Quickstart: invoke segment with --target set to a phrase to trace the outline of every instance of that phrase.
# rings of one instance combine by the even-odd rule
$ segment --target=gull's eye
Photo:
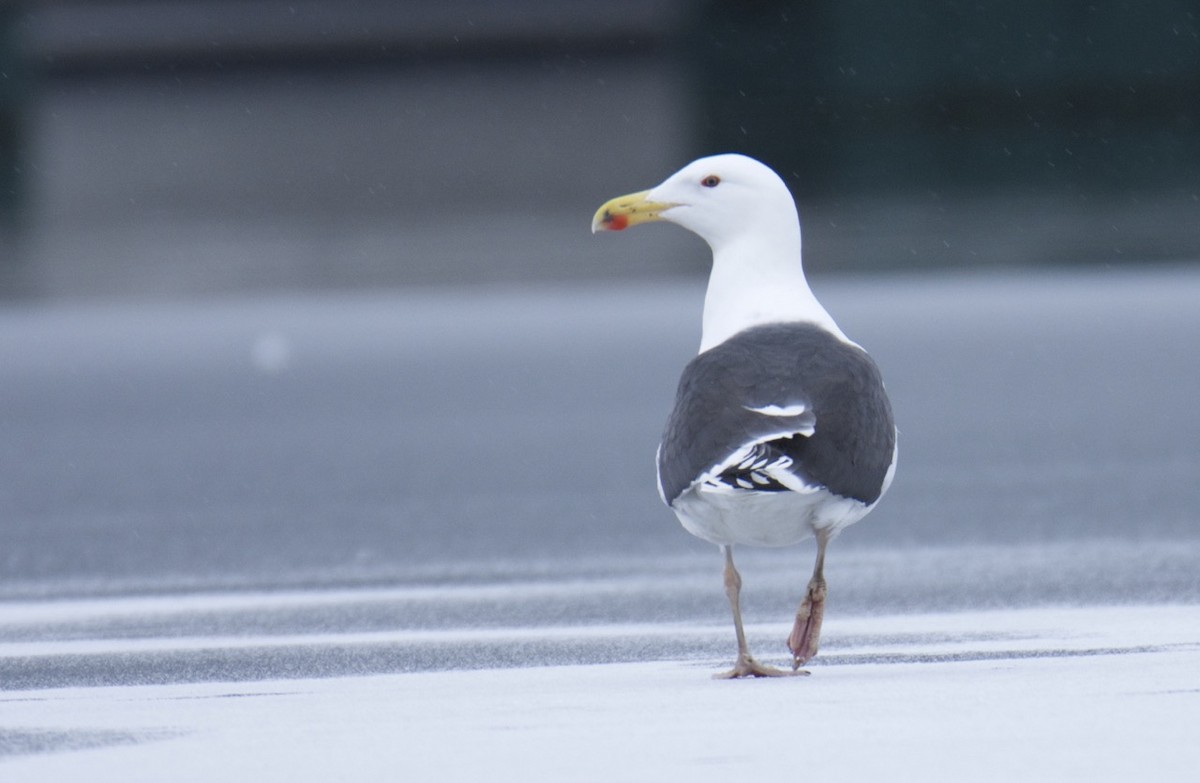
[[[702,179],[701,182],[702,186],[709,188],[713,188],[720,184],[720,178],[715,175],[709,175]]]

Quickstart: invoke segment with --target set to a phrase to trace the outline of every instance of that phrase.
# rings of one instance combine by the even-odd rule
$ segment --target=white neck
[[[790,322],[808,322],[817,324],[849,342],[828,313],[816,299],[806,280],[801,261],[801,243],[798,219],[783,222],[789,229],[780,234],[778,221],[771,232],[752,230],[742,231],[727,241],[712,244],[713,263],[705,300],[700,351],[708,350],[747,328],[771,323]]]

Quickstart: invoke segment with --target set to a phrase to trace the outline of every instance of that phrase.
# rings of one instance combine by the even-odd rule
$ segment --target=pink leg
[[[738,648],[737,660],[732,670],[714,675],[714,679],[733,679],[750,676],[759,677],[776,677],[796,675],[808,675],[806,671],[786,671],[758,663],[749,653],[742,622],[740,607],[740,598],[741,578],[733,563],[731,546],[722,546],[725,556],[724,584],[727,596],[730,602],[734,622]]]
[[[807,588],[806,595],[797,612],[793,629],[788,639],[788,646],[793,655],[793,669],[797,669],[817,655],[827,590],[823,574],[825,551],[830,537],[827,533],[817,533],[817,556],[813,574]]]

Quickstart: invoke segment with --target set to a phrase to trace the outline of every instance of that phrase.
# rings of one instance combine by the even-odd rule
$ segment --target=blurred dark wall
[[[848,0],[751,2],[707,0],[697,3],[682,47],[695,97],[692,121],[698,150],[741,150],[761,158],[781,172],[798,197],[806,229],[806,263],[812,268],[1008,265],[1036,263],[1097,263],[1196,260],[1200,253],[1200,1],[1088,2],[1069,0],[920,0],[895,4]]]
[[[1200,3],[1187,0],[1094,3],[1071,0],[919,0],[883,4],[869,0],[739,2],[704,2],[686,49],[693,57],[699,103],[697,122],[706,148],[750,148],[795,173],[795,186],[807,196],[886,190],[904,194],[926,190],[1044,192],[1147,190],[1194,185],[1200,178]]]
[[[23,60],[18,49],[17,25],[23,10],[15,3],[2,3],[0,7],[0,222],[12,219],[19,205],[21,193],[21,181],[23,138],[22,134],[23,106],[27,86],[24,73]]]
[[[797,195],[805,228],[806,263],[811,270],[1196,260],[1200,250],[1200,0],[1127,2],[917,0],[900,4],[849,0],[609,0],[604,4],[547,0],[399,2],[376,0],[32,0],[0,5],[0,76],[0,213],[19,196],[28,218],[19,242],[6,244],[0,224],[0,297],[161,295],[703,273],[704,246],[676,231],[648,231],[619,253],[586,233],[592,208],[610,195],[650,186],[693,157],[717,151],[743,151],[777,168]]]
[[[643,255],[616,254],[589,235],[590,216],[601,200],[667,174],[687,154],[685,92],[669,42],[679,28],[681,3],[454,0],[403,3],[380,0],[47,0],[30,3],[20,27],[38,89],[26,108],[31,167],[27,184],[30,218],[17,255],[0,252],[0,295],[28,298],[72,296],[170,296],[429,284],[450,285],[671,274],[700,267],[685,238],[668,231],[646,235]]]

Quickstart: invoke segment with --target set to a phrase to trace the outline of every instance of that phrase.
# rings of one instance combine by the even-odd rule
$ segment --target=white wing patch
[[[810,409],[807,403],[795,403],[783,406],[773,404],[757,407],[743,406],[744,410],[761,415],[781,419],[785,418],[795,420],[787,431],[755,442],[759,443],[779,437],[787,437],[798,435],[805,437],[810,437],[815,433],[816,419],[814,412]]]
[[[746,410],[763,415],[781,417],[794,417],[803,414],[809,407],[804,403],[798,403],[786,406],[770,405],[760,407],[742,406]]]

